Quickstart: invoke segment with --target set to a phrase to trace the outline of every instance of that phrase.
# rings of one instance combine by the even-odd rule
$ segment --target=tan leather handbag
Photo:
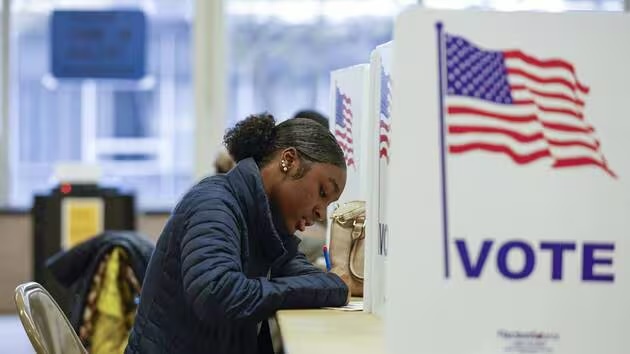
[[[351,279],[350,288],[352,296],[363,296],[364,268],[365,228],[365,217],[366,209],[364,201],[353,201],[344,204],[336,209],[331,217],[332,221],[330,243],[330,256],[333,268],[341,270],[343,274],[349,274]]]

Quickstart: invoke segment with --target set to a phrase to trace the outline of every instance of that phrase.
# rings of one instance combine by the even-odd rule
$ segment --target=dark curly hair
[[[273,116],[266,113],[251,115],[228,130],[224,137],[224,143],[228,151],[235,160],[238,161],[252,157],[260,167],[266,165],[272,158],[276,151],[293,147],[298,151],[300,158],[309,162],[315,162],[332,164],[345,170],[346,165],[343,153],[334,136],[325,127],[311,119],[303,118],[295,118],[289,119],[277,125]]]

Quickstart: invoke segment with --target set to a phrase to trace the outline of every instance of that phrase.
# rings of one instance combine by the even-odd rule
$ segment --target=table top
[[[374,315],[360,311],[354,312],[347,312],[330,309],[314,309],[312,310],[287,310],[279,311],[276,316],[279,325],[285,352],[289,354],[301,354],[344,353],[381,354],[385,352],[384,345],[384,326],[382,321]]]

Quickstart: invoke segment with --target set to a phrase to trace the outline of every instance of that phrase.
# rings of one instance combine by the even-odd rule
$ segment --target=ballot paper
[[[363,300],[360,300],[356,301],[350,301],[347,305],[340,307],[325,307],[325,309],[329,309],[343,311],[362,311],[364,307],[363,304]]]

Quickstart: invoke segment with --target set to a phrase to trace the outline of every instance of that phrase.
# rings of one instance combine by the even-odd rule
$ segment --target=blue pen
[[[327,272],[331,270],[331,264],[330,257],[328,251],[327,246],[324,245],[323,248],[323,253],[326,265]]]

